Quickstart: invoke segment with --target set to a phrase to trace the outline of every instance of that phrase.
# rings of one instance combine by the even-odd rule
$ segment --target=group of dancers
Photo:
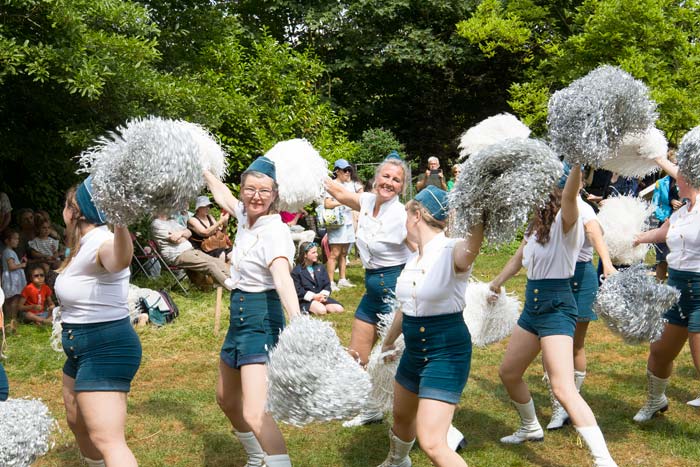
[[[445,234],[449,212],[446,192],[430,185],[404,205],[399,198],[409,182],[406,162],[392,154],[377,166],[372,192],[354,193],[332,180],[325,181],[327,192],[341,204],[360,212],[355,242],[365,271],[365,291],[353,320],[349,351],[362,365],[367,365],[372,347],[377,343],[379,317],[392,311],[388,298],[395,297],[400,306],[381,349],[389,355],[400,333],[405,341],[394,383],[393,425],[389,431],[389,454],[380,467],[410,467],[409,453],[416,440],[435,466],[466,466],[466,462],[448,442],[452,418],[470,373],[471,338],[462,316],[468,279],[484,238],[484,225],[475,225],[465,238],[450,238]],[[581,168],[575,164],[552,191],[547,204],[535,212],[520,248],[490,285],[496,299],[502,285],[523,267],[528,271],[524,309],[509,342],[499,374],[520,417],[520,428],[500,441],[509,445],[542,440],[545,434],[536,417],[533,400],[522,376],[540,352],[554,401],[552,422],[546,428],[555,430],[570,421],[590,450],[596,467],[616,466],[592,411],[579,392],[586,373],[584,342],[589,321],[596,319],[592,309],[598,281],[591,262],[593,248],[601,258],[605,276],[615,273],[593,211],[580,200]],[[67,193],[63,215],[67,228],[70,251],[55,285],[61,304],[62,340],[67,359],[63,368],[63,393],[67,418],[83,459],[90,466],[137,466],[137,462],[125,439],[127,394],[141,361],[141,344],[128,319],[127,293],[133,245],[126,226],[114,225],[111,231],[93,200],[89,178]],[[237,219],[237,230],[231,261],[230,325],[220,352],[217,400],[247,454],[247,466],[287,467],[292,465],[282,433],[266,409],[268,355],[285,326],[284,310],[291,321],[301,313],[290,273],[295,252],[290,232],[277,213],[278,191],[274,162],[262,155],[241,175],[239,199],[215,176],[205,170],[204,178],[217,203]],[[676,357],[689,337],[695,366],[700,370],[700,216],[696,204],[700,191],[688,183],[675,167],[663,166],[677,180],[681,198],[687,201],[662,227],[639,235],[635,242],[668,243],[669,284],[681,290],[681,302],[668,312],[663,337],[652,345],[648,365],[648,400],[633,419],[643,422],[669,406],[664,392]],[[384,416],[369,401],[359,416],[344,425],[355,426],[379,420]]]

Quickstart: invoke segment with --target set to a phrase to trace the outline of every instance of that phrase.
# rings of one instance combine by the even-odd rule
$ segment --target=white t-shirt
[[[411,253],[405,243],[406,235],[406,222],[407,216],[404,205],[399,201],[397,196],[381,205],[377,217],[373,217],[376,195],[372,193],[361,193],[360,198],[361,207],[356,236],[356,243],[363,265],[365,269],[374,269],[404,264]]]
[[[251,228],[248,224],[247,216],[243,211],[243,204],[239,202],[235,209],[234,214],[237,219],[237,230],[231,257],[231,278],[234,283],[234,287],[246,292],[261,292],[275,289],[273,278],[269,268],[272,262],[277,258],[282,257],[287,259],[291,270],[293,263],[294,247],[289,228],[283,223],[279,214],[272,214],[259,217]]]
[[[453,250],[457,239],[447,238],[444,233],[440,233],[424,246],[421,259],[417,251],[411,254],[401,274],[397,280],[396,295],[403,313],[410,316],[433,316],[456,313],[461,313],[465,305],[465,291],[471,270],[459,274],[454,267]]]
[[[695,200],[694,206],[692,211],[688,212],[688,204],[684,205],[672,214],[670,218],[670,225],[666,238],[666,242],[670,250],[666,258],[669,267],[678,270],[693,272],[700,272],[700,210],[699,212],[700,195]]]
[[[550,239],[544,246],[537,242],[536,234],[526,237],[527,242],[523,252],[523,265],[527,270],[527,277],[532,280],[547,279],[568,279],[574,276],[576,261],[584,240],[583,222],[579,215],[575,225],[564,235],[560,210],[556,215],[555,220],[550,228]]]
[[[177,257],[184,252],[193,248],[192,244],[187,240],[177,243],[172,242],[168,239],[172,233],[187,230],[180,223],[173,219],[169,220],[153,219],[151,226],[152,233],[157,243],[161,255],[169,264],[173,264]]]
[[[584,242],[576,262],[590,262],[593,257],[593,246],[585,234],[585,227],[589,222],[594,220],[597,221],[597,217],[592,207],[578,196],[577,201],[580,218],[584,227]]]
[[[29,241],[28,244],[29,247],[42,254],[48,256],[53,256],[57,253],[59,244],[57,240],[50,237],[43,239],[36,237]]]
[[[58,276],[55,283],[55,292],[61,304],[61,321],[68,323],[93,323],[113,321],[129,316],[128,300],[127,302],[130,272],[128,267],[115,273],[111,273],[98,263],[98,251],[101,245],[115,237],[106,226],[101,226],[93,229],[81,238],[79,251],[64,270]]]

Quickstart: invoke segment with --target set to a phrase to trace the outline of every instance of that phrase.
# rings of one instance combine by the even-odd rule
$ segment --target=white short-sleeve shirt
[[[680,208],[671,215],[669,228],[666,238],[666,242],[670,251],[666,258],[669,267],[678,270],[694,272],[700,272],[700,205],[700,196],[698,196],[695,201],[692,211],[689,211],[687,203]]]
[[[592,207],[578,196],[577,201],[580,216],[584,229],[584,242],[576,262],[590,262],[593,257],[593,246],[585,234],[585,227],[589,222],[594,220],[597,221],[597,217]]]
[[[527,277],[532,280],[547,279],[567,279],[573,277],[578,256],[584,240],[583,222],[579,215],[575,225],[564,235],[560,210],[556,215],[555,219],[550,228],[550,239],[544,246],[537,242],[536,234],[526,237],[527,242],[523,252],[523,265],[527,270]]]
[[[184,252],[193,248],[192,244],[188,240],[184,240],[178,243],[171,242],[169,238],[172,233],[181,231],[185,229],[180,223],[173,219],[168,220],[154,219],[151,225],[151,231],[158,245],[160,253],[166,261],[170,264],[174,263],[177,257]]]
[[[279,214],[260,216],[252,227],[249,226],[247,216],[243,211],[243,204],[239,202],[234,212],[237,219],[237,231],[231,255],[231,278],[234,283],[234,287],[246,292],[261,292],[275,289],[273,278],[269,268],[274,259],[281,257],[286,258],[289,264],[290,270],[293,263],[294,251],[294,246],[289,228],[283,223]]]
[[[432,316],[462,312],[465,305],[465,291],[471,270],[460,273],[455,270],[454,266],[453,251],[457,239],[451,239],[440,233],[424,246],[422,255],[419,259],[419,253],[415,252],[410,256],[401,274],[397,280],[396,295],[403,313],[410,316]]]
[[[130,272],[128,267],[115,273],[111,273],[98,263],[98,251],[102,244],[115,237],[106,226],[100,226],[93,229],[81,238],[79,251],[64,270],[58,276],[55,283],[55,292],[61,304],[61,321],[68,323],[95,323],[112,321],[129,317],[128,299],[128,291]]]
[[[407,216],[404,205],[399,201],[397,196],[381,204],[377,217],[373,216],[376,199],[376,195],[372,193],[361,193],[360,198],[361,207],[356,236],[356,243],[363,265],[365,269],[374,269],[404,264],[411,253],[405,243],[406,235],[406,222]]]

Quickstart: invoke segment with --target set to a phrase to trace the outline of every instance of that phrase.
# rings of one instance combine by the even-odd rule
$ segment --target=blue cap
[[[260,156],[251,163],[244,173],[253,171],[261,173],[266,175],[276,181],[276,173],[275,166],[272,160],[264,156]]]
[[[442,221],[446,219],[449,209],[448,205],[447,192],[432,185],[429,185],[422,190],[415,196],[414,200],[420,202],[436,220]]]
[[[350,165],[348,161],[344,159],[341,158],[341,159],[336,160],[334,164],[334,169],[344,169],[350,167]]]
[[[106,224],[106,216],[104,212],[98,209],[94,203],[92,193],[92,175],[89,175],[82,183],[78,185],[76,192],[76,201],[81,212],[84,218],[89,222],[96,225],[101,225]]]
[[[571,166],[565,161],[563,161],[563,174],[560,178],[558,182],[558,188],[563,189],[565,185],[569,175],[571,171]]]
[[[402,161],[402,159],[398,152],[396,150],[392,150],[386,157],[385,160],[395,159],[401,161]]]

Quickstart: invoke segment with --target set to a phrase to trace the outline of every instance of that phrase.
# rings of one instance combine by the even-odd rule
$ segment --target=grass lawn
[[[215,402],[214,390],[216,381],[219,349],[228,323],[228,312],[223,313],[221,335],[213,336],[215,292],[193,292],[186,296],[172,292],[182,314],[175,323],[159,329],[149,327],[138,330],[143,346],[143,361],[129,397],[128,442],[142,466],[242,466],[245,462],[242,447],[232,437],[229,424]],[[645,366],[648,346],[628,346],[609,332],[600,321],[591,325],[588,342],[588,374],[582,393],[596,415],[606,437],[611,451],[620,466],[700,466],[700,411],[685,405],[685,401],[696,397],[700,389],[687,347],[680,355],[667,393],[670,401],[668,414],[639,427],[631,419],[646,398]],[[471,376],[453,421],[469,440],[469,446],[462,454],[469,465],[486,467],[529,466],[569,467],[591,465],[587,451],[571,427],[546,435],[546,442],[507,447],[499,444],[498,438],[513,432],[518,427],[518,418],[496,373],[506,346],[505,342],[474,350]],[[65,421],[61,395],[61,372],[64,356],[51,350],[49,344],[50,330],[24,325],[17,335],[8,337],[9,351],[5,365],[11,385],[11,397],[39,397],[46,402],[59,422],[62,431],[55,436],[56,446],[34,466],[79,466],[77,447]],[[387,423],[351,429],[342,428],[340,422],[310,425],[304,428],[282,427],[294,465],[301,467],[374,467],[382,462],[388,449]],[[341,341],[348,343],[353,310],[361,298],[361,286],[334,294],[349,311],[327,318],[335,323]],[[543,426],[549,421],[550,407],[546,389],[541,381],[541,364],[537,361],[526,374]],[[486,281],[496,274],[507,260],[506,253],[481,254],[476,263],[474,277]],[[427,457],[415,447],[411,456],[415,467],[430,466]],[[525,280],[523,272],[506,285],[522,296]],[[349,277],[355,284],[362,284],[363,270],[356,264],[349,270]]]

